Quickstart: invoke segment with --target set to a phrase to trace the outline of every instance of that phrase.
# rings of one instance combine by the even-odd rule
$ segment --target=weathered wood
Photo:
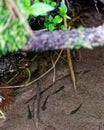
[[[53,50],[62,49],[71,48],[71,49],[80,47],[89,48],[91,48],[97,46],[103,46],[104,44],[104,24],[98,27],[89,28],[81,29],[76,29],[69,31],[63,31],[59,30],[55,31],[38,31],[34,33],[35,39],[34,37],[34,41],[29,35],[28,40],[28,44],[24,47],[23,51],[28,51],[33,50],[40,51]]]

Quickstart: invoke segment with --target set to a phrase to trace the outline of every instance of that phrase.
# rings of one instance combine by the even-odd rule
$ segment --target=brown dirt
[[[35,83],[28,88],[25,92],[21,94],[19,93],[16,97],[15,106],[13,110],[7,114],[7,118],[6,121],[4,121],[0,120],[0,130],[104,130],[104,102],[103,104],[104,96],[103,86],[104,74],[104,65],[103,61],[104,57],[104,48],[97,48],[93,50],[81,49],[82,56],[83,58],[82,60],[77,62],[73,60],[75,72],[77,80],[77,91],[75,92],[72,84],[71,77],[69,73],[68,64],[67,60],[62,58],[58,63],[56,67],[56,80],[62,78],[62,79],[55,83],[49,90],[42,94],[41,100],[40,103],[40,110],[39,114],[40,120],[38,126],[38,128],[36,128],[36,121],[35,117],[31,119],[28,118],[28,111],[27,106],[30,105],[30,108],[33,109],[33,105],[34,101],[33,100],[27,104],[24,103],[30,98],[36,94],[36,86],[37,84]],[[100,13],[98,13],[94,5],[90,6],[87,1],[78,0],[78,1],[83,8],[82,9],[82,13],[80,13],[80,21],[83,26],[87,27],[91,27],[101,25],[104,21],[104,5],[98,5],[98,10],[99,8]],[[53,70],[52,72],[47,74],[44,78],[40,79],[40,85],[42,90],[43,90],[52,84],[53,76]],[[46,55],[45,61],[44,63],[44,59],[42,59],[41,63],[41,68],[40,72],[43,72],[43,70],[50,66],[50,62],[49,65],[50,59],[47,63],[47,57]],[[46,109],[44,112],[41,108],[46,98],[49,94],[51,94],[48,100],[46,105]],[[53,95],[52,94],[55,90],[59,89],[62,86],[64,86],[64,89],[58,93]],[[32,70],[30,71],[35,71],[36,67],[37,69],[37,64],[35,65],[33,64],[31,68]],[[81,104],[81,107],[77,110],[77,109]],[[70,114],[74,111],[76,111],[72,114]],[[85,5],[88,4],[87,6]]]
[[[77,92],[75,93],[73,89],[73,87],[70,76],[67,76],[53,85],[48,91],[43,94],[41,99],[40,106],[40,111],[39,115],[40,117],[39,126],[38,130],[104,130],[104,90],[103,92],[104,86],[104,48],[97,48],[93,50],[89,50],[83,49],[81,51],[83,59],[81,61],[77,62],[74,61],[74,65],[76,74],[77,82]],[[27,114],[27,106],[28,104],[24,104],[26,100],[36,94],[36,84],[33,84],[26,92],[21,94],[22,95],[17,95],[14,109],[9,114],[8,112],[7,120],[1,125],[0,130],[37,130],[35,126],[35,119],[28,119]],[[69,73],[68,66],[68,62],[64,61],[61,59],[57,65],[56,68],[56,79],[58,79],[68,74]],[[42,90],[52,84],[53,75],[53,71],[40,80],[40,85]],[[64,85],[65,89],[61,91],[55,95],[50,96],[46,105],[47,109],[44,111],[42,111],[41,107],[48,94],[49,94],[61,87]],[[82,105],[79,110],[75,113],[74,114],[70,114],[71,112],[77,108],[82,102]],[[29,103],[30,107],[32,108],[33,104],[33,100]]]

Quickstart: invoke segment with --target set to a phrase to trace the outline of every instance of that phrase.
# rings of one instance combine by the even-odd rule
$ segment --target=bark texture
[[[69,31],[63,31],[59,30],[50,32],[51,31],[40,31],[34,32],[34,39],[30,36],[28,36],[28,42],[27,44],[22,51],[31,51],[29,50],[41,51],[52,50],[63,49],[70,48],[70,49],[83,47],[86,48],[91,48],[97,46],[103,46],[104,44],[104,24],[102,25],[97,27],[81,29],[76,29]]]

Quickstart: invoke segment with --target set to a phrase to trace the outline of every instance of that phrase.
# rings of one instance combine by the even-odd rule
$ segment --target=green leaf
[[[62,1],[61,4],[59,8],[60,14],[66,14],[67,12],[67,7]]]
[[[67,15],[64,17],[70,20],[72,20],[70,19],[72,18]]]
[[[17,51],[19,49],[23,48],[27,41],[27,37],[26,37],[28,34],[24,27],[21,23],[19,19],[12,19],[6,30],[1,33],[0,36],[0,54],[7,54],[5,53],[10,52]]]
[[[60,29],[61,27],[61,30],[67,30],[67,27],[65,25],[61,25]]]
[[[50,14],[49,18],[49,22],[53,22],[53,18]]]
[[[58,24],[62,22],[63,20],[63,18],[58,15],[56,15],[53,21],[54,21],[54,24]]]
[[[43,2],[50,5],[52,1],[53,0],[43,0]]]
[[[53,31],[55,27],[54,28],[54,24],[49,24],[49,30],[52,31]]]
[[[40,0],[35,0],[35,3],[40,3]]]
[[[44,25],[47,29],[49,25],[49,21],[45,21],[44,24]]]
[[[56,2],[52,2],[51,5],[51,6],[55,7],[56,6]]]
[[[27,11],[28,13],[28,9],[30,6],[30,0],[21,0],[21,4],[20,2],[19,4],[17,0],[18,6],[21,6],[22,5],[26,12]],[[22,9],[22,8],[21,7],[21,9]]]
[[[24,6],[25,7],[29,7],[30,5],[30,0],[21,0],[21,2]]]
[[[29,15],[31,14],[32,15],[36,16],[43,15],[48,12],[53,10],[55,8],[51,6],[40,2],[41,3],[37,3],[31,6],[28,11]]]

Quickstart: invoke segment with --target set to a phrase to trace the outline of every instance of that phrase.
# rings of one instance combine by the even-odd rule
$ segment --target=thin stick
[[[67,49],[67,55],[69,67],[71,73],[71,77],[73,82],[73,86],[76,92],[76,80],[74,71],[72,62],[71,58],[71,54],[69,49]]]
[[[54,68],[53,69],[53,84],[55,81],[55,79],[56,75],[55,77],[56,71],[55,66],[52,56],[52,52],[51,54],[51,58],[52,64]]]
[[[72,83],[73,81],[73,86],[76,92],[76,80],[74,71],[73,64],[72,62],[70,49],[67,49],[67,57],[68,61],[69,69],[71,73]],[[70,29],[70,25],[69,28],[67,24],[67,19],[65,17],[64,20],[64,25],[69,29]],[[62,0],[63,3],[65,3],[65,0]]]

